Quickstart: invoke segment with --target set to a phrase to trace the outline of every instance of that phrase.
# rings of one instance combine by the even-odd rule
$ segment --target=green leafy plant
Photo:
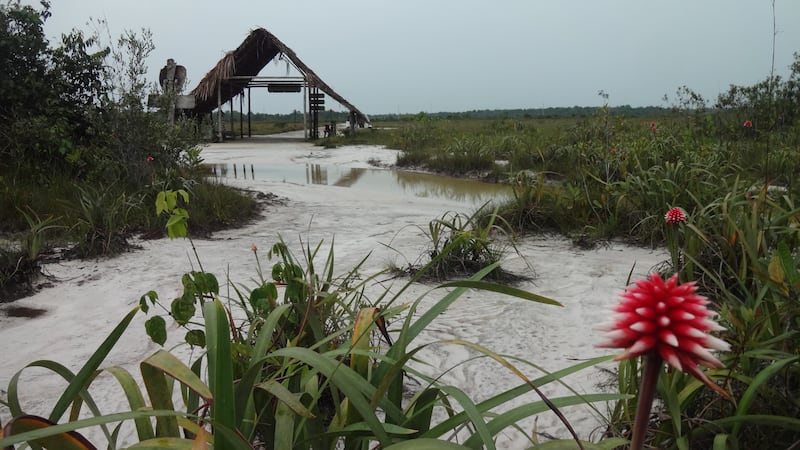
[[[184,205],[189,203],[189,195],[185,190],[181,189],[176,191],[162,191],[158,193],[156,200],[156,217],[165,214],[169,216],[165,227],[169,236],[171,240],[178,237],[186,237],[188,233],[188,221],[189,215],[187,210],[178,206],[178,200],[179,196],[183,201]]]
[[[29,210],[30,214],[22,210],[18,210],[29,224],[29,230],[26,234],[24,242],[24,249],[27,255],[28,261],[36,261],[39,257],[45,244],[46,232],[64,227],[57,224],[60,218],[51,216],[41,219],[33,210]]]
[[[470,215],[452,212],[444,213],[440,218],[430,221],[427,228],[423,230],[429,242],[429,247],[421,258],[425,266],[410,264],[406,267],[397,269],[410,274],[416,273],[424,267],[425,278],[439,281],[462,276],[470,276],[485,267],[499,262],[509,246],[516,249],[512,236],[508,230],[512,228],[495,213],[486,213],[487,204]],[[511,280],[520,278],[497,267],[489,276],[489,278]],[[496,224],[498,220],[502,225]]]
[[[127,247],[127,220],[131,211],[140,206],[142,200],[137,196],[130,196],[125,192],[120,192],[111,186],[105,187],[78,186],[77,210],[79,214],[79,222],[75,228],[80,238],[75,250],[82,256],[97,255],[105,255],[117,253]]]

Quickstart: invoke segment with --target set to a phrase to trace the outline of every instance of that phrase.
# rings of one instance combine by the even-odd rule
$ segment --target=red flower
[[[610,152],[612,155],[616,155],[617,154],[617,150],[616,148],[612,148],[610,151]]]
[[[665,221],[669,224],[674,225],[687,222],[687,217],[686,213],[682,209],[677,207],[672,207],[665,215]]]
[[[150,162],[154,161],[154,157],[152,156],[147,156],[146,160],[149,162]]]
[[[750,120],[746,120],[743,125],[747,128],[751,128],[752,126],[752,122]]]
[[[730,351],[729,344],[706,333],[725,329],[710,318],[717,315],[705,307],[710,302],[703,296],[697,295],[694,281],[678,285],[678,276],[674,275],[665,281],[657,274],[651,274],[649,279],[639,280],[621,295],[620,303],[613,309],[616,313],[612,321],[597,328],[607,332],[606,340],[596,346],[606,348],[624,348],[623,352],[614,359],[618,361],[651,353],[655,353],[673,367],[691,374],[724,395],[728,395],[708,378],[697,366],[702,365],[709,368],[723,368],[723,364],[707,350]]]
[[[254,253],[258,251],[258,247],[254,244],[252,244],[251,249],[252,253],[253,251]]]

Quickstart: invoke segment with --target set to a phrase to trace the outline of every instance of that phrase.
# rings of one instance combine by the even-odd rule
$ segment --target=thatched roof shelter
[[[259,28],[252,31],[238,48],[228,53],[211,69],[191,92],[197,101],[193,112],[200,114],[208,114],[244,91],[249,84],[268,63],[277,57],[287,58],[302,74],[307,85],[312,88],[317,88],[347,108],[359,122],[369,122],[369,118],[335,91],[315,74],[297,55],[294,51],[265,29]]]

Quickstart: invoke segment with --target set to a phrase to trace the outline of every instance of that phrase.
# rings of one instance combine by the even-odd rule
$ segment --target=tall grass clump
[[[427,240],[428,246],[423,255],[417,258],[417,263],[410,263],[405,267],[394,268],[407,274],[414,275],[423,271],[425,280],[440,281],[471,276],[488,266],[497,267],[486,275],[487,279],[510,281],[524,277],[511,274],[500,267],[501,260],[511,246],[516,250],[510,226],[484,205],[470,215],[452,212],[445,213],[440,217],[429,222],[427,228],[420,227]]]

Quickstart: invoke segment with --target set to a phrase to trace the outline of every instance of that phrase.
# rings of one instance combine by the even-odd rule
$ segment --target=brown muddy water
[[[334,186],[345,188],[375,191],[420,197],[443,198],[476,205],[491,202],[497,204],[513,198],[513,189],[508,185],[489,183],[478,180],[459,178],[427,173],[374,168],[352,168],[332,165],[309,164],[275,165],[229,164],[208,164],[215,177],[222,178],[250,179],[258,181],[265,181]]]

